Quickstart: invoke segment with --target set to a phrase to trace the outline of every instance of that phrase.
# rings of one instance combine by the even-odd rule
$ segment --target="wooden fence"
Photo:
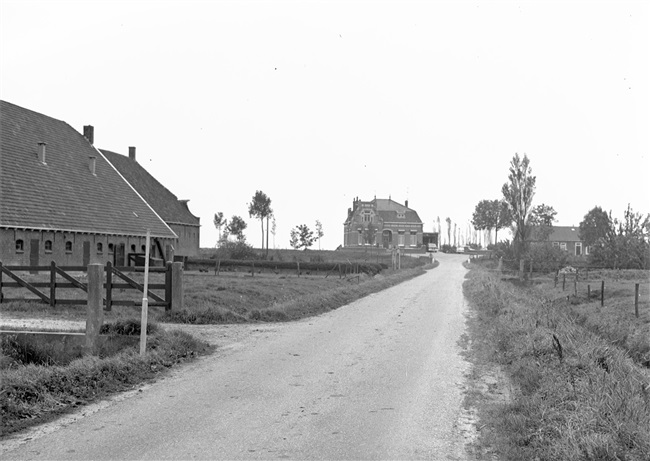
[[[25,289],[38,297],[30,299],[46,303],[53,307],[58,304],[63,305],[87,304],[88,284],[72,275],[71,272],[87,272],[87,266],[57,266],[54,261],[48,266],[4,266],[0,261],[0,303],[14,301],[31,300],[24,298],[12,298],[5,296],[5,288],[18,289]],[[139,301],[123,299],[115,299],[114,290],[133,290],[144,293],[144,286],[127,274],[131,273],[144,272],[144,267],[114,267],[109,261],[104,268],[105,276],[105,284],[104,309],[108,311],[115,305],[136,305]],[[147,297],[151,299],[148,306],[164,306],[166,310],[171,310],[172,304],[172,289],[175,270],[172,263],[168,262],[166,267],[149,267],[149,273],[164,273],[164,283],[148,283]],[[83,299],[65,299],[57,296],[58,289],[77,289],[87,293]],[[21,272],[27,272],[34,274],[49,272],[49,281],[31,281],[18,274]],[[156,294],[151,290],[163,290],[164,294]],[[179,278],[181,284],[180,288],[182,292],[182,274]],[[4,281],[6,277],[14,281]]]

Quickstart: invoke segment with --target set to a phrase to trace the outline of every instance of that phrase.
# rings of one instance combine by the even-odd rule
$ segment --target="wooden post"
[[[56,301],[56,263],[53,261],[51,261],[50,270],[50,306],[54,308]]]
[[[639,288],[640,284],[636,282],[635,287],[635,300],[634,304],[635,310],[635,317],[638,318],[639,318],[639,310],[638,306],[639,296]]]
[[[297,261],[297,276],[300,277],[300,263],[301,262]]]
[[[574,280],[574,296],[578,297],[577,296],[577,280]]]
[[[88,292],[87,305],[87,313],[85,339],[85,353],[94,355],[97,353],[98,339],[103,320],[102,299],[103,278],[104,268],[101,264],[90,264],[87,269]]]
[[[587,297],[589,303],[590,301],[591,295],[591,291],[589,283],[587,286]]]
[[[165,311],[172,311],[172,262],[168,261],[166,264],[165,281]]]
[[[498,269],[497,267],[498,272],[502,272],[503,266],[503,257],[500,257],[498,263]]]
[[[107,262],[105,271],[106,273],[106,302],[105,311],[112,311],[112,274],[113,274],[111,261]]]
[[[145,262],[144,281],[143,296],[142,300],[140,334],[140,356],[145,355],[146,351],[147,328],[148,322],[148,299],[149,265],[150,237],[150,230],[147,228],[146,241]]]
[[[520,259],[519,263],[519,279],[520,281],[524,281],[525,275],[525,266],[524,268],[525,261],[522,259]]]
[[[253,261],[252,263],[251,276],[254,277],[255,267],[255,265]]]
[[[183,297],[184,293],[183,288],[183,268],[182,263],[178,262],[174,262],[172,265],[172,308],[175,310],[183,310]]]
[[[601,281],[601,307],[605,306],[604,305],[604,301],[605,283],[604,281],[605,280]]]
[[[566,280],[566,274],[563,274],[563,283],[562,288],[563,292],[565,290]]]
[[[558,274],[556,273],[554,277],[554,288],[558,287],[557,286],[558,280]]]

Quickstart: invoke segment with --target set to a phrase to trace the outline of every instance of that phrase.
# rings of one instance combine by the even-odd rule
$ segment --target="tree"
[[[363,231],[363,239],[365,244],[374,245],[375,243],[377,228],[372,222],[369,222],[366,226]]]
[[[217,212],[219,213],[215,213],[214,217],[213,222],[215,226],[218,231],[219,239],[218,237],[218,242],[221,241],[221,236],[222,238],[221,231],[222,227],[228,226],[227,225],[227,221],[224,217],[223,212]]]
[[[271,203],[271,199],[263,192],[258,190],[254,195],[248,209],[249,217],[254,217],[260,219],[262,235],[262,249],[264,249],[264,219],[272,214]],[[268,246],[268,234],[267,236],[267,248]]]
[[[543,204],[532,207],[529,218],[529,225],[535,229],[535,236],[536,240],[542,241],[546,240],[552,232],[553,222],[557,221],[555,217],[557,213],[552,206],[548,206]]]
[[[297,249],[303,248],[306,250],[313,245],[315,238],[312,232],[307,225],[303,224],[297,226],[291,230],[290,235],[290,244],[292,248]]]
[[[276,224],[276,219],[274,215],[272,217],[271,228],[271,232],[273,236],[273,241],[274,247],[275,249],[275,238],[277,229]],[[267,246],[268,248],[268,245]]]
[[[594,245],[598,242],[604,241],[612,231],[612,220],[610,214],[606,213],[601,207],[596,206],[585,215],[579,226],[579,238],[584,242],[586,246],[590,246]]]
[[[447,241],[448,245],[451,245],[451,220],[448,216],[445,220],[447,224],[447,234],[448,238]]]
[[[238,241],[245,241],[245,237],[243,233],[247,227],[247,223],[239,216],[233,215],[226,227],[226,231],[230,234],[235,236]]]
[[[508,226],[512,221],[507,204],[501,200],[481,200],[476,206],[471,221],[475,229],[491,231],[493,228],[495,231],[495,244],[497,241],[498,230]]]
[[[319,220],[316,220],[315,227],[316,232],[315,236],[318,240],[319,248],[320,251],[320,240],[324,235],[322,224]]]
[[[532,200],[535,193],[536,176],[532,176],[532,171],[528,157],[525,154],[522,160],[517,153],[510,162],[510,173],[508,177],[509,181],[502,186],[502,192],[512,217],[514,226],[514,236],[515,254],[518,260],[526,249],[528,219],[532,204]]]

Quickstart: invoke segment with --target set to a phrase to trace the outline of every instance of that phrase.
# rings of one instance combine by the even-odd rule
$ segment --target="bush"
[[[533,264],[536,271],[551,272],[567,265],[568,257],[568,253],[562,250],[558,247],[553,247],[550,243],[546,242],[544,243],[535,243],[531,244],[525,258],[533,260]]]
[[[219,249],[217,250],[214,259],[219,259],[251,260],[259,259],[253,247],[244,241],[223,241]]]

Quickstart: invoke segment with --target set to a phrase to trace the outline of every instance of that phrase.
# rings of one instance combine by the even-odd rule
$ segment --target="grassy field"
[[[590,272],[589,280],[579,281],[577,297],[573,286],[556,287],[552,276],[535,278],[533,284],[501,279],[500,275],[473,265],[463,288],[473,309],[469,321],[472,340],[468,340],[468,357],[473,364],[471,379],[473,385],[467,395],[466,405],[479,413],[479,437],[474,448],[478,459],[494,458],[506,460],[647,460],[650,452],[650,371],[647,360],[650,347],[650,333],[648,291],[648,273],[639,271],[614,272],[610,271]],[[600,307],[600,297],[587,301],[586,284],[596,283],[600,289],[600,280],[605,280],[605,307]],[[634,283],[643,285],[639,319],[634,317]]]

